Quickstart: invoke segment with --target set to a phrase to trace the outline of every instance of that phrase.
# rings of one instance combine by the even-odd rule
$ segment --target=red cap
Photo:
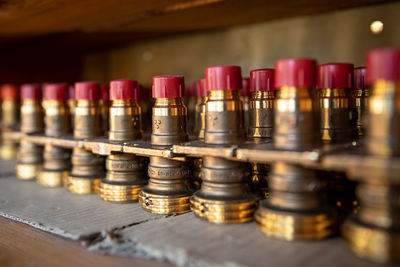
[[[68,99],[68,85],[65,83],[54,83],[52,84],[44,84],[44,99],[49,100],[51,100],[64,101]]]
[[[138,98],[138,85],[136,81],[127,79],[121,79],[117,80],[114,80],[110,82],[110,99],[113,100],[137,100]]]
[[[42,89],[40,85],[38,84],[23,84],[21,87],[21,99],[24,100],[39,100],[39,102],[42,98]]]
[[[207,91],[218,90],[240,90],[242,87],[242,83],[241,68],[238,66],[215,66],[206,68]]]
[[[205,78],[201,78],[197,83],[198,84],[197,87],[197,96],[200,97],[206,97],[207,95],[206,84],[206,80]]]
[[[249,78],[242,78],[242,84],[241,95],[244,96],[251,96],[250,88],[249,83]]]
[[[96,82],[86,81],[82,82],[79,82],[75,83],[75,99],[78,100],[90,100],[95,101],[100,99],[100,84]]]
[[[109,93],[110,89],[109,91],[109,86],[107,85],[101,85],[101,90],[100,88],[101,94],[101,99],[105,101],[111,100],[110,99]]]
[[[345,63],[328,63],[330,64],[325,64],[318,66],[318,76],[317,87],[318,89],[327,88],[353,88],[353,76],[354,68],[353,64]]]
[[[1,86],[1,99],[4,100],[19,100],[20,96],[19,88],[14,84],[5,84]]]
[[[178,98],[182,97],[184,90],[185,87],[184,82],[184,77],[182,76],[157,76],[153,77],[153,85],[152,92],[153,98]]]
[[[365,82],[366,68],[364,67],[359,67],[354,69],[354,79],[353,88],[356,89],[364,89],[365,87]]]
[[[275,70],[273,69],[258,69],[256,70],[252,70],[250,73],[250,92],[259,91],[274,91],[275,89],[274,84],[274,80]]]
[[[69,86],[68,91],[68,99],[73,100],[75,100],[75,90],[74,86]]]
[[[382,49],[378,49],[372,50],[367,53],[366,78],[367,84],[369,85],[373,84],[377,80],[381,79],[389,81],[400,81],[400,49],[390,48],[386,48]]]
[[[284,86],[305,87],[314,88],[316,84],[316,64],[316,60],[312,59],[301,58],[299,59],[288,59],[278,60],[275,64],[275,88],[280,88]]]

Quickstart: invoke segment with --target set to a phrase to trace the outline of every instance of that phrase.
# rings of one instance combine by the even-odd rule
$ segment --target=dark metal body
[[[190,181],[190,168],[186,162],[180,161],[176,161],[164,158],[153,156],[150,160],[148,171],[149,180],[148,185],[144,187],[139,196],[139,201],[145,209],[153,213],[166,214],[175,214],[184,213],[190,211],[189,199],[193,192],[192,185]],[[157,98],[153,110],[153,114],[152,118],[153,122],[151,140],[152,145],[165,146],[182,143],[188,140],[188,136],[186,132],[186,108],[181,98]]]
[[[73,151],[71,161],[72,165],[72,169],[67,182],[67,187],[70,192],[78,194],[89,194],[98,192],[98,187],[104,175],[104,159],[100,156],[92,153],[82,148],[74,148]],[[95,138],[96,137],[102,136],[102,128],[101,124],[102,120],[101,113],[101,109],[98,101],[81,100],[77,100],[75,110],[74,122],[75,122],[73,134],[74,132],[74,138],[79,139]]]
[[[43,149],[42,147],[28,142],[24,140],[21,140],[18,156],[18,162],[16,166],[16,174],[18,179],[28,180],[35,179],[39,173],[42,166],[43,160]],[[44,129],[44,125],[43,116],[44,118],[43,110],[39,101],[35,100],[23,100],[21,108],[21,132],[28,134],[42,133]]]
[[[106,164],[106,168],[107,172],[106,177],[100,184],[100,195],[105,201],[123,203],[138,201],[138,195],[143,185],[147,183],[147,158],[139,157],[132,154],[116,153],[107,157]],[[135,100],[113,100],[110,109],[109,126],[110,124],[109,137],[109,141],[122,142],[140,140],[142,136],[141,119],[141,108]]]
[[[12,128],[16,127],[19,121],[20,109],[20,105],[18,101],[8,99],[4,99],[1,104],[1,116],[2,132],[8,131],[12,131]],[[3,140],[0,149],[0,157],[3,159],[12,159],[17,157],[17,144],[11,141],[7,140]]]
[[[201,188],[194,195],[191,200],[192,209],[196,216],[215,223],[237,223],[251,221],[257,204],[255,196],[250,192],[249,183],[249,172],[246,164],[239,162],[230,161],[222,158],[207,156],[202,160],[202,181]],[[205,144],[221,145],[234,144],[243,141],[244,135],[243,104],[239,97],[239,91],[225,90],[227,91],[211,91],[206,102],[205,133]]]
[[[249,125],[248,138],[256,143],[265,142],[270,142],[272,139],[272,135],[274,123],[274,107],[275,91],[256,91],[252,93],[249,105]],[[270,170],[270,165],[268,164],[251,163],[252,168],[251,183],[252,190],[262,199],[267,198],[268,196],[268,174]]]
[[[333,211],[325,205],[324,194],[325,185],[314,170],[283,162],[272,163],[269,184],[270,194],[269,199],[262,201],[256,213],[256,220],[266,234],[282,239],[290,240],[299,239],[311,240],[323,238],[330,235],[334,232],[335,221]],[[276,148],[280,149],[303,150],[315,147],[319,144],[320,136],[318,120],[319,112],[314,98],[313,89],[292,87],[284,87],[279,89],[276,100],[274,138]]]
[[[388,171],[384,165],[380,167],[360,169],[353,173],[351,177],[359,182],[356,190],[357,196],[360,202],[360,207],[357,213],[348,220],[344,226],[344,235],[351,249],[358,255],[364,258],[379,262],[400,262],[400,202],[398,201],[400,193],[400,180],[398,176]],[[373,87],[372,93],[369,99],[369,116],[366,140],[367,152],[378,157],[383,157],[400,156],[400,84],[382,80],[378,80]]]
[[[325,146],[329,146],[334,144],[347,143],[351,142],[357,139],[358,135],[357,122],[357,110],[354,105],[354,101],[352,97],[352,93],[350,88],[327,88],[318,90],[318,95],[321,114],[321,137]],[[354,192],[354,184],[346,178],[345,173],[331,172],[319,172],[323,179],[327,180],[328,202],[337,208],[340,221],[341,221],[356,208],[356,204]]]
[[[56,187],[64,185],[70,168],[70,150],[54,146],[48,143],[44,148],[44,152],[43,156],[44,160],[43,167],[37,178],[37,182],[42,185],[48,187]],[[44,100],[42,103],[45,113],[45,133],[47,136],[56,137],[62,136],[70,133],[70,118],[69,109],[66,103],[62,101],[50,100]]]
[[[358,88],[355,88],[352,93],[353,93],[353,97],[354,105],[357,111],[357,122],[358,136],[360,137],[365,135],[366,123],[367,118],[368,114],[369,104],[369,89],[367,88],[362,89]]]

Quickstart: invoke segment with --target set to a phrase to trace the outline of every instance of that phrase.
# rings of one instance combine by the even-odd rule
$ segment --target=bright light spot
[[[381,33],[383,30],[384,25],[382,21],[376,20],[377,21],[373,21],[370,25],[370,29],[372,33],[377,34]]]

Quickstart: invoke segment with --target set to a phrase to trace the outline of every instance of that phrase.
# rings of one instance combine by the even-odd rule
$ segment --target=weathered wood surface
[[[153,215],[142,210],[138,204],[112,204],[104,202],[97,196],[80,196],[71,194],[64,189],[46,189],[33,182],[19,181],[12,175],[0,175],[0,216],[24,223],[48,232],[74,240],[79,240],[91,251],[128,257],[138,257],[172,263],[182,266],[199,266],[210,265],[233,266],[344,266],[354,267],[359,266],[382,266],[359,259],[349,251],[342,239],[338,237],[318,242],[289,242],[281,241],[265,236],[254,223],[234,225],[217,225],[198,220],[192,213],[169,217]],[[14,249],[30,250],[20,244],[15,244],[5,250],[11,258]],[[31,235],[17,231],[15,240],[24,240]],[[63,252],[61,248],[47,254],[55,257]],[[0,241],[0,249],[8,243],[11,238],[6,237],[5,241]],[[13,162],[0,161],[0,166],[12,166]],[[67,260],[75,254],[61,255],[61,259]],[[37,241],[57,245],[50,240],[46,241],[40,237]],[[11,234],[0,227],[0,236],[4,232],[6,236]],[[1,168],[0,174],[10,170]],[[28,256],[35,251],[27,251]],[[34,244],[26,242],[27,247]],[[44,249],[41,244],[37,249]],[[72,265],[76,259],[71,259]]]

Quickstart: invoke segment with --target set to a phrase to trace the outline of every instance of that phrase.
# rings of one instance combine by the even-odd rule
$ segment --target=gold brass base
[[[311,213],[302,213],[298,212],[282,211],[266,207],[265,203],[255,212],[255,220],[264,232],[269,236],[290,241],[295,240],[319,240],[337,233],[335,225],[335,221],[333,213],[325,213],[321,212]]]
[[[102,199],[108,202],[120,203],[124,203],[137,202],[139,197],[139,193],[142,187],[142,185],[138,185],[136,184],[132,185],[124,184],[126,185],[120,184],[113,184],[103,181],[100,183],[99,190],[99,194]]]
[[[343,235],[350,248],[357,256],[373,261],[381,263],[394,262],[400,262],[400,230],[392,231],[380,228],[374,227],[361,223],[354,219],[348,219],[343,226]]]
[[[255,199],[243,200],[239,200],[225,201],[205,199],[195,195],[191,199],[191,208],[195,215],[210,222],[217,223],[243,223],[248,222],[253,220],[253,216],[255,211],[257,207],[257,202]]]
[[[4,160],[6,160],[15,159],[17,156],[17,150],[16,145],[12,144],[3,144],[0,148],[0,158]]]
[[[45,187],[60,187],[64,185],[64,182],[69,173],[69,171],[59,171],[42,169],[39,173],[37,177],[37,183]]]
[[[98,194],[99,190],[99,186],[101,182],[102,178],[96,178],[78,177],[70,175],[68,177],[66,186],[68,190],[69,191],[75,194]]]
[[[19,163],[15,166],[15,170],[17,178],[23,180],[32,180],[36,178],[39,174],[40,171],[42,167],[42,164],[29,164]]]
[[[190,204],[189,200],[191,195],[183,195],[179,196],[173,195],[174,196],[160,195],[154,194],[146,192],[142,190],[139,194],[139,201],[144,209],[151,212],[151,213],[162,214],[170,215],[175,214],[182,214],[190,211]]]

